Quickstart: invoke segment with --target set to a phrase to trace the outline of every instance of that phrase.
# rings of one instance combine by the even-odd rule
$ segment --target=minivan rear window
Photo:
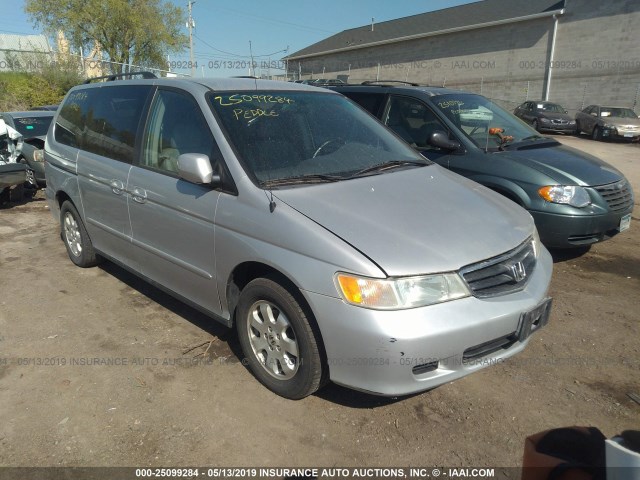
[[[129,163],[133,162],[136,134],[145,102],[152,87],[144,85],[121,86],[115,87],[99,87],[80,89],[71,92],[60,109],[54,132],[55,139],[62,144],[82,149],[92,153]]]
[[[209,97],[211,105],[218,115],[231,142],[242,159],[245,168],[261,184],[292,178],[314,176],[331,176],[333,180],[345,179],[356,173],[373,166],[395,162],[417,162],[427,164],[426,160],[356,105],[340,95],[328,93],[279,91],[216,92]]]

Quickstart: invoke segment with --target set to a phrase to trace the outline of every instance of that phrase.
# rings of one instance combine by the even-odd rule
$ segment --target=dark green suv
[[[565,248],[588,245],[605,240],[629,228],[634,201],[632,188],[623,174],[600,159],[563,145],[551,138],[544,137],[520,120],[483,96],[449,89],[400,84],[341,85],[332,89],[350,98],[379,119],[399,136],[431,160],[504,195],[528,210],[534,218],[542,240],[548,247]]]

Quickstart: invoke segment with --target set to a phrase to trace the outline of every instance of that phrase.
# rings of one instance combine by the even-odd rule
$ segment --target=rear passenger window
[[[129,163],[134,160],[136,133],[147,97],[151,89],[150,86],[139,85],[125,86],[119,85],[111,87],[88,88],[74,92],[67,99],[61,109],[55,127],[55,139],[62,144],[82,149],[92,153]]]
[[[358,93],[348,93],[347,96],[352,100],[358,104],[367,111],[375,116],[378,116],[383,102],[385,98],[385,94]]]

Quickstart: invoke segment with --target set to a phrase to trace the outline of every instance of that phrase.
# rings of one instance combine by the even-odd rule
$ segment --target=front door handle
[[[113,193],[117,195],[121,195],[123,192],[125,188],[124,183],[121,181],[116,179],[112,179],[110,182],[111,189]]]
[[[147,199],[147,195],[145,190],[139,187],[134,187],[131,192],[132,198],[135,202],[143,204],[144,203],[145,203]]]

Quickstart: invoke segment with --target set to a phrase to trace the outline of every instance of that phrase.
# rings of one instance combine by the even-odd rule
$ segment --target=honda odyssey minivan
[[[112,81],[75,87],[66,95],[48,134],[45,152],[48,200],[71,260],[80,267],[90,267],[107,258],[230,327],[235,327],[250,370],[259,381],[280,396],[298,400],[316,391],[328,381],[375,394],[395,396],[423,391],[463,376],[518,353],[549,318],[551,299],[546,296],[552,272],[551,256],[540,242],[531,215],[514,203],[425,159],[355,104],[335,92],[299,84],[250,79],[161,79]]]

